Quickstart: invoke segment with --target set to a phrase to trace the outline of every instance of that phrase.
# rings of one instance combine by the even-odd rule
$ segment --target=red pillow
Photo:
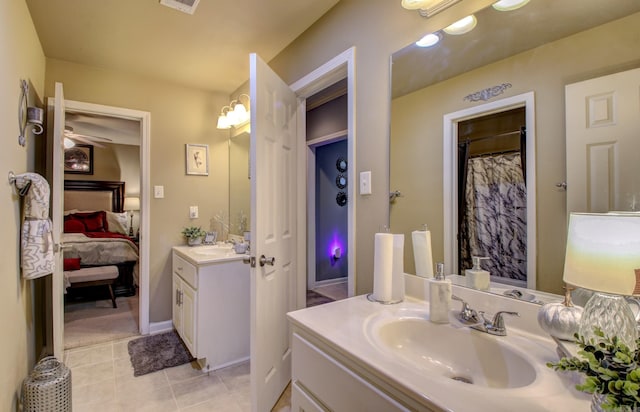
[[[96,211],[98,212],[81,213],[77,213],[69,215],[65,217],[65,222],[75,220],[79,221],[84,227],[83,230],[75,232],[76,233],[79,232],[108,232],[108,225],[105,211]],[[73,226],[73,229],[77,229],[77,226]],[[67,232],[70,233],[74,233],[74,232]]]
[[[65,219],[64,224],[64,232],[67,233],[84,233],[86,230],[85,226],[82,222],[82,221],[75,219],[71,218],[69,219]]]
[[[77,270],[81,269],[80,268],[80,258],[64,258],[63,263],[63,265],[64,271]]]

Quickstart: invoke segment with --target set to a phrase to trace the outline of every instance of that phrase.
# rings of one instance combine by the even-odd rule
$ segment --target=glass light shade
[[[620,214],[610,213],[604,214],[570,213],[563,280],[566,284],[605,293],[596,293],[587,303],[581,319],[580,333],[588,338],[596,338],[592,331],[597,325],[608,337],[617,336],[628,346],[635,350],[638,333],[634,315],[623,296],[640,295],[640,214]]]
[[[67,149],[71,148],[75,146],[75,142],[72,140],[66,137],[64,137],[63,141],[63,145],[65,149]]]
[[[228,120],[226,115],[222,114],[218,116],[217,129],[229,129],[231,126]]]
[[[234,110],[233,111],[236,116],[238,116],[239,119],[244,119],[244,116],[245,118],[247,112],[245,107],[242,103],[238,103],[234,106]]]
[[[402,0],[401,4],[403,8],[410,10],[416,10],[421,8],[426,9],[429,5],[434,3],[438,3],[439,0]]]
[[[238,124],[239,122],[238,114],[235,111],[231,110],[229,111],[228,111],[226,116],[227,118],[227,120],[230,126],[234,126]]]
[[[431,33],[426,35],[416,42],[415,44],[420,47],[430,47],[436,44],[440,41],[440,36],[435,33]]]
[[[140,199],[139,197],[127,196],[124,201],[123,209],[129,211],[141,210],[140,209]]]
[[[473,30],[477,24],[477,20],[474,15],[470,15],[459,20],[443,29],[444,32],[451,35],[460,35],[465,34]]]
[[[493,8],[499,11],[510,11],[515,10],[522,7],[527,4],[530,0],[500,0],[492,5]]]

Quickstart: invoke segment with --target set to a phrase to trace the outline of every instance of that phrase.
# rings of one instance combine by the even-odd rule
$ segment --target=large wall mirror
[[[232,131],[229,141],[229,233],[234,235],[243,236],[245,232],[250,231],[251,202],[250,179],[250,136],[249,127],[246,126]]]
[[[491,7],[476,12],[477,25],[470,33],[455,36],[439,32],[441,39],[434,47],[422,48],[412,44],[392,55],[390,151],[390,228],[395,233],[404,233],[407,240],[404,263],[405,272],[415,274],[413,251],[410,245],[411,233],[427,224],[430,231],[434,262],[460,254],[455,248],[458,233],[445,243],[445,229],[450,220],[449,215],[458,213],[459,203],[445,203],[460,182],[457,175],[466,176],[466,169],[460,169],[460,152],[446,147],[445,129],[453,127],[446,121],[455,118],[455,134],[464,134],[467,120],[474,124],[467,140],[484,139],[483,124],[490,121],[500,125],[493,133],[505,137],[488,148],[479,143],[466,156],[482,158],[498,155],[507,158],[519,157],[525,178],[519,184],[526,195],[519,200],[531,215],[523,227],[530,237],[524,236],[525,248],[505,257],[512,260],[529,259],[524,265],[527,281],[512,284],[518,286],[534,285],[539,294],[562,294],[567,214],[567,195],[572,189],[570,185],[565,189],[567,169],[565,86],[575,83],[640,67],[640,2],[633,0],[600,1],[594,0],[530,0],[523,8],[503,13]],[[508,110],[522,111],[523,120],[516,120],[506,127],[503,121],[488,118],[502,116]],[[451,263],[446,272],[460,274],[466,267]],[[618,174],[640,176],[637,164],[635,170],[621,169]],[[535,191],[526,193],[529,181],[535,182]],[[619,209],[631,210],[634,206],[620,205]],[[446,179],[454,179],[452,186],[445,186]],[[500,106],[499,101],[514,103]]]

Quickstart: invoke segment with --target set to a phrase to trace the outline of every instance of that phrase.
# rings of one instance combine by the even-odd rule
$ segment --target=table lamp
[[[563,280],[570,285],[596,291],[586,304],[579,327],[579,334],[588,339],[592,338],[597,342],[600,338],[594,334],[594,327],[599,327],[607,337],[616,336],[632,350],[636,350],[636,340],[638,336],[637,324],[633,313],[625,298],[627,296],[640,296],[640,213],[610,213],[602,214],[580,213],[571,213],[569,219],[566,253]]]
[[[133,225],[133,219],[134,211],[140,210],[140,197],[127,196],[124,201],[123,209],[130,212],[130,221],[129,236],[132,237],[134,236]]]

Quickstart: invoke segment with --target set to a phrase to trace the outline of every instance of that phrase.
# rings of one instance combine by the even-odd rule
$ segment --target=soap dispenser
[[[487,260],[490,258],[486,257],[472,256],[473,268],[465,270],[466,282],[466,286],[474,289],[486,291],[489,290],[490,282],[490,273],[487,271],[482,269],[480,265],[481,260]]]
[[[430,296],[429,303],[430,321],[434,323],[441,323],[439,324],[449,323],[449,314],[451,302],[452,289],[451,288],[451,282],[449,279],[445,279],[443,263],[437,263],[436,268],[436,276],[432,279],[428,279],[429,283],[429,290]]]

